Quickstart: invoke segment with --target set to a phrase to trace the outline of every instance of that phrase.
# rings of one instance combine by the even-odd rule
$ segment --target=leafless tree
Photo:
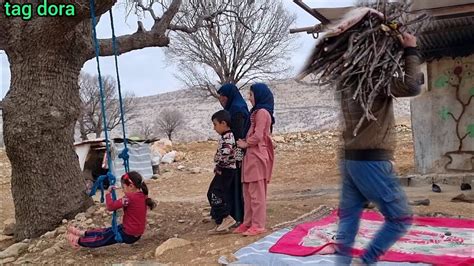
[[[81,110],[81,102],[78,78],[84,63],[95,57],[89,0],[51,0],[50,3],[75,5],[75,17],[63,16],[49,17],[33,16],[28,22],[19,17],[7,17],[3,9],[0,13],[0,49],[6,53],[10,66],[12,77],[9,90],[3,101],[4,134],[6,151],[11,163],[12,171],[12,192],[16,218],[15,237],[18,240],[37,237],[54,228],[65,218],[70,219],[93,204],[92,199],[87,196],[85,184],[76,178],[81,175],[79,164],[72,144],[75,126]],[[210,10],[186,10],[187,14],[192,13],[195,19],[192,25],[180,23],[183,0],[95,0],[95,13],[99,18],[118,3],[128,3],[131,13],[135,12],[140,15],[136,32],[117,37],[118,46],[117,55],[149,47],[164,47],[170,44],[169,31],[197,32],[200,27],[208,24],[222,14],[235,15],[224,8],[235,4],[233,0],[221,0],[224,4],[222,8]],[[110,56],[114,54],[112,38],[99,39],[99,56]],[[0,0],[1,7],[7,2],[11,4],[31,4],[32,10],[36,10],[41,1],[9,0]],[[144,14],[149,14],[154,22],[148,29],[140,20]]]
[[[246,1],[234,0],[232,5],[224,6],[232,15],[222,14],[217,16],[215,20],[205,22],[203,27],[193,34],[188,34],[184,32],[176,32],[170,35],[172,42],[166,52],[168,58],[177,64],[179,71],[176,76],[189,88],[197,89],[204,96],[212,95],[217,98],[216,87],[228,82],[239,84],[242,88],[251,81],[283,77],[290,68],[288,62],[294,44],[293,40],[294,36],[288,34],[290,27],[295,20],[295,16],[289,13],[280,0],[274,1],[260,0],[248,2]],[[206,0],[189,0],[184,5],[184,10],[211,10],[218,9],[223,5],[222,1]],[[181,23],[191,26],[195,19],[190,11],[179,17]]]
[[[78,120],[82,140],[87,140],[87,135],[93,133],[94,133],[96,138],[99,138],[103,132],[103,118],[101,106],[101,98],[98,80],[98,76],[82,72],[79,77],[79,81],[81,101],[81,113]],[[114,79],[108,75],[103,78],[103,84],[107,124],[107,130],[110,131],[117,127],[121,122],[121,117],[120,108],[117,90],[115,85],[116,83]],[[123,103],[125,116],[124,119],[126,123],[136,118],[134,111],[135,99],[133,93],[125,93],[123,96]]]
[[[155,122],[158,131],[163,133],[166,134],[169,140],[172,140],[172,136],[175,131],[181,126],[184,124],[184,117],[182,113],[178,110],[176,109],[164,109],[159,115]]]
[[[140,121],[137,126],[138,126],[138,130],[137,135],[144,139],[148,139],[152,138],[155,132],[153,124],[147,123]]]

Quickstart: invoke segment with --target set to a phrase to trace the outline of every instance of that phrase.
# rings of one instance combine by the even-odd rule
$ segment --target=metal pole
[[[294,0],[294,4],[295,3],[311,15],[317,19],[323,24],[326,25],[326,24],[330,24],[330,20],[315,10],[311,8],[300,0]]]

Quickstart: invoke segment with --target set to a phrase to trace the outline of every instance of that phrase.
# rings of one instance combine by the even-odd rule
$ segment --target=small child
[[[125,174],[121,177],[121,183],[125,195],[123,198],[113,201],[110,191],[116,188],[112,186],[106,196],[106,206],[109,211],[113,211],[124,208],[123,223],[119,226],[118,230],[122,237],[123,243],[131,244],[139,240],[145,230],[146,224],[147,207],[153,209],[156,205],[154,201],[148,197],[148,189],[142,177],[138,172],[133,171]],[[95,248],[116,244],[115,235],[111,227],[92,230],[83,231],[71,225],[67,230],[67,239],[74,248],[82,247]]]
[[[236,160],[235,155],[237,147],[233,134],[230,128],[231,118],[230,113],[224,110],[222,110],[215,113],[211,118],[216,132],[222,137],[219,140],[217,151],[214,158],[216,165],[214,171],[215,175],[209,187],[207,195],[211,208],[211,217],[216,221],[216,226],[208,232],[211,233],[216,233],[227,232],[236,222],[230,215],[231,206],[228,205],[229,199],[232,195],[231,188],[232,182],[236,173]]]
[[[237,145],[241,148],[246,149],[243,165],[242,177],[244,201],[244,220],[242,224],[234,230],[234,233],[240,233],[244,235],[251,236],[261,234],[265,232],[266,214],[266,205],[267,185],[270,181],[272,174],[274,158],[274,149],[271,137],[272,128],[275,120],[273,116],[274,108],[274,97],[268,86],[262,83],[257,83],[251,86],[249,94],[249,100],[253,106],[250,117],[251,125],[245,140],[238,140]]]

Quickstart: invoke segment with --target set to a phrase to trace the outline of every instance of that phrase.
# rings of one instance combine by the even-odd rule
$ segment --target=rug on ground
[[[436,217],[414,217],[413,224],[408,233],[397,242],[385,255],[379,258],[383,261],[398,262],[418,262],[439,265],[474,265],[474,221],[470,220]],[[300,224],[284,235],[270,248],[269,252],[296,256],[305,256],[332,253],[334,242],[333,238],[337,230],[337,211],[333,211],[330,215],[316,221]],[[359,231],[354,248],[355,255],[361,255],[364,248],[374,236],[383,223],[384,219],[378,212],[365,211],[362,215]]]
[[[333,254],[323,255],[318,254],[309,256],[294,256],[269,252],[269,249],[280,239],[292,229],[287,228],[275,232],[237,251],[234,255],[237,260],[231,263],[228,262],[227,258],[223,256],[218,260],[221,265],[248,265],[271,266],[288,266],[311,265],[337,266],[336,260],[337,256]],[[386,262],[378,262],[376,266],[428,266],[428,264],[414,263]]]

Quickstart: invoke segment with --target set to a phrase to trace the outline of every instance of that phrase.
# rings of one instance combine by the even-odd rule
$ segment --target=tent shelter
[[[103,167],[107,164],[104,160],[105,150],[105,139],[96,139],[79,142],[74,144],[79,163],[84,176],[88,180],[93,180],[98,176],[107,173],[107,169]],[[153,175],[152,160],[152,156],[150,148],[150,144],[157,140],[128,140],[129,157],[130,170],[139,172],[145,179],[150,179]],[[113,166],[112,173],[119,179],[125,172],[123,160],[117,157],[124,148],[123,139],[119,138],[114,138],[111,143]]]

